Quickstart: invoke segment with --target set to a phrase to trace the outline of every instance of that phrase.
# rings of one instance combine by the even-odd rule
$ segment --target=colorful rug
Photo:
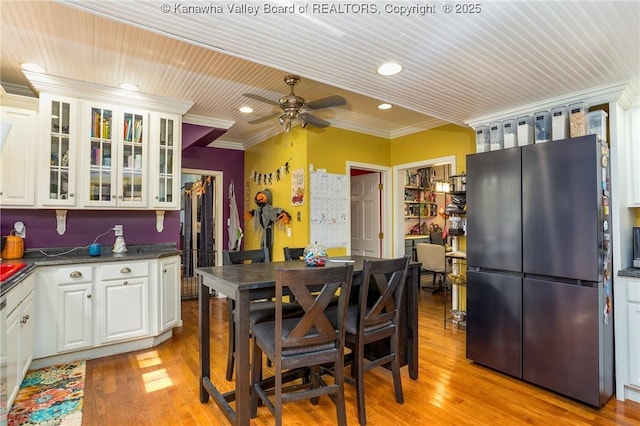
[[[75,362],[29,371],[24,379],[19,392],[8,416],[8,426],[28,425],[49,426],[80,426],[82,422],[82,413],[86,367],[84,360]]]

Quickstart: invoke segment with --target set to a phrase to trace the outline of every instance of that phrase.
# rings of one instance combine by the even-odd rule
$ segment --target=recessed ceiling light
[[[396,63],[392,62],[388,62],[383,64],[379,66],[377,70],[378,74],[387,76],[389,75],[393,75],[397,74],[402,71],[402,66]]]
[[[383,103],[378,105],[378,108],[382,110],[387,110],[393,107],[392,106],[392,105],[388,103]]]
[[[129,91],[138,91],[139,89],[139,88],[136,84],[130,83],[122,83],[121,85],[120,83],[120,88]]]
[[[39,65],[32,63],[21,63],[21,69],[25,71],[28,71],[40,73],[45,73],[46,69],[43,67]]]
[[[243,106],[239,108],[240,111],[244,113],[252,113],[253,111],[253,109],[251,107],[247,106]]]

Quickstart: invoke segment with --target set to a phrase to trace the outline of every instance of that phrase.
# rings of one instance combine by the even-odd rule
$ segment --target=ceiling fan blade
[[[338,95],[334,95],[307,103],[308,107],[313,110],[344,105],[346,104],[346,100],[342,97]]]
[[[320,128],[324,128],[330,126],[331,123],[318,117],[312,115],[308,113],[304,113],[302,114],[301,114],[307,122],[309,124],[310,124],[315,127]]]
[[[258,124],[271,120],[281,114],[279,113],[273,113],[275,114],[271,114],[248,122],[248,124]]]
[[[280,105],[275,101],[265,98],[261,96],[249,93],[245,93],[242,95],[251,99],[266,103],[271,105],[278,106]]]

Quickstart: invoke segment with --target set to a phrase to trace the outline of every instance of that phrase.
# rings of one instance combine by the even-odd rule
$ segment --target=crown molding
[[[516,108],[507,110],[492,114],[473,118],[464,122],[470,127],[474,128],[480,125],[486,125],[492,122],[515,118],[526,115],[533,115],[536,111],[546,110],[563,105],[567,105],[578,102],[584,102],[590,105],[596,105],[624,100],[628,95],[624,94],[629,90],[630,81],[621,81],[577,92],[567,95],[551,98],[540,102],[532,103]]]
[[[6,84],[4,82],[0,87],[1,106],[5,106],[29,110],[39,112],[39,102],[38,98],[31,96],[24,96],[12,93],[8,93],[5,89]]]
[[[222,129],[229,129],[235,122],[235,121],[219,119],[215,118],[195,115],[189,114],[185,114],[182,121],[183,123],[197,125]]]
[[[193,102],[162,97],[154,95],[137,92],[133,92],[120,89],[46,74],[23,71],[30,83],[38,92],[42,92],[55,94],[83,99],[89,99],[107,103],[114,103],[119,104],[126,103],[143,109],[178,114],[183,115],[193,106]]]
[[[216,148],[236,150],[244,151],[246,149],[242,143],[236,142],[225,141],[221,141],[218,139],[205,146],[211,148]]]

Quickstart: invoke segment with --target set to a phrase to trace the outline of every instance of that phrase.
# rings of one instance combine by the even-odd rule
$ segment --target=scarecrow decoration
[[[281,208],[272,206],[272,195],[270,189],[264,189],[255,195],[254,200],[258,208],[247,212],[246,219],[253,219],[254,229],[262,231],[261,240],[261,248],[267,247],[269,253],[269,258],[272,259],[273,233],[273,223],[283,227],[290,223],[291,215]]]

